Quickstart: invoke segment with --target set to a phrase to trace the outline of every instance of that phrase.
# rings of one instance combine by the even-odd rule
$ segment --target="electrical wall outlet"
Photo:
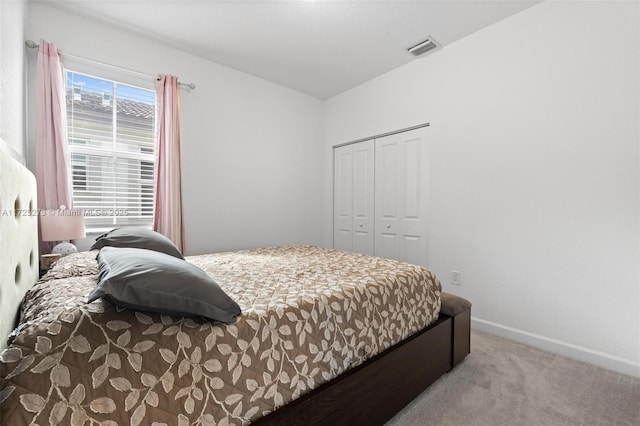
[[[451,272],[451,284],[454,285],[460,285],[460,275],[461,275],[460,271],[455,271],[455,270]]]

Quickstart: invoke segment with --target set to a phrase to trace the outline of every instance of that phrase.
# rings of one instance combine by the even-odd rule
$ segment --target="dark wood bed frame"
[[[461,362],[470,351],[470,308],[452,316],[441,314],[435,323],[360,365],[253,423],[260,426],[269,425],[382,425],[391,418],[437,379]]]

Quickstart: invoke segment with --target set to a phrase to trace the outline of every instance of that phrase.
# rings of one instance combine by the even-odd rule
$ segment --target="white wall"
[[[324,228],[325,244],[331,246],[331,146],[357,139],[429,121],[430,147],[430,266],[443,281],[444,289],[472,300],[475,326],[632,374],[640,375],[639,212],[639,15],[637,2],[544,2],[463,39],[439,51],[328,100],[325,109],[325,191]],[[461,270],[461,287],[449,285],[451,270]]]
[[[186,82],[194,82],[197,86],[195,91],[182,91],[182,151],[184,208],[187,254],[293,243],[319,244],[322,240],[321,200],[317,195],[322,189],[322,164],[318,161],[322,147],[322,102],[317,99],[214,63],[115,28],[39,3],[30,3],[29,22],[25,37],[37,41],[42,38],[54,43],[64,52],[150,74],[171,73]],[[30,62],[35,62],[36,53],[29,53]],[[35,143],[30,132],[29,145]]]
[[[24,73],[25,56],[24,37],[24,29],[26,17],[26,8],[23,0],[15,0],[11,1],[0,1],[0,139],[4,140],[10,147],[20,155],[24,154]]]

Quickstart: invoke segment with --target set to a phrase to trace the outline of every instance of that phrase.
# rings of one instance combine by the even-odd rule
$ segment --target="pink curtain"
[[[155,187],[155,203],[153,229],[169,238],[183,253],[185,249],[182,213],[181,173],[180,142],[180,101],[177,77],[165,75],[160,75],[156,85],[156,90],[158,114],[157,113]]]
[[[36,168],[38,207],[42,209],[57,209],[62,205],[72,209],[70,164],[67,141],[67,122],[65,102],[65,89],[62,65],[56,46],[41,39],[37,62],[36,115],[37,115]],[[41,243],[41,250],[46,253],[48,248],[56,243]]]

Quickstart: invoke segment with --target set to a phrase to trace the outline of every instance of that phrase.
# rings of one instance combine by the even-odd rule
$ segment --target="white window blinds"
[[[85,223],[87,228],[111,228],[115,226],[138,225],[152,225],[154,198],[153,186],[154,170],[154,141],[156,104],[154,91],[102,78],[66,70],[66,100],[69,144],[71,155],[72,183],[74,207],[85,209]]]

